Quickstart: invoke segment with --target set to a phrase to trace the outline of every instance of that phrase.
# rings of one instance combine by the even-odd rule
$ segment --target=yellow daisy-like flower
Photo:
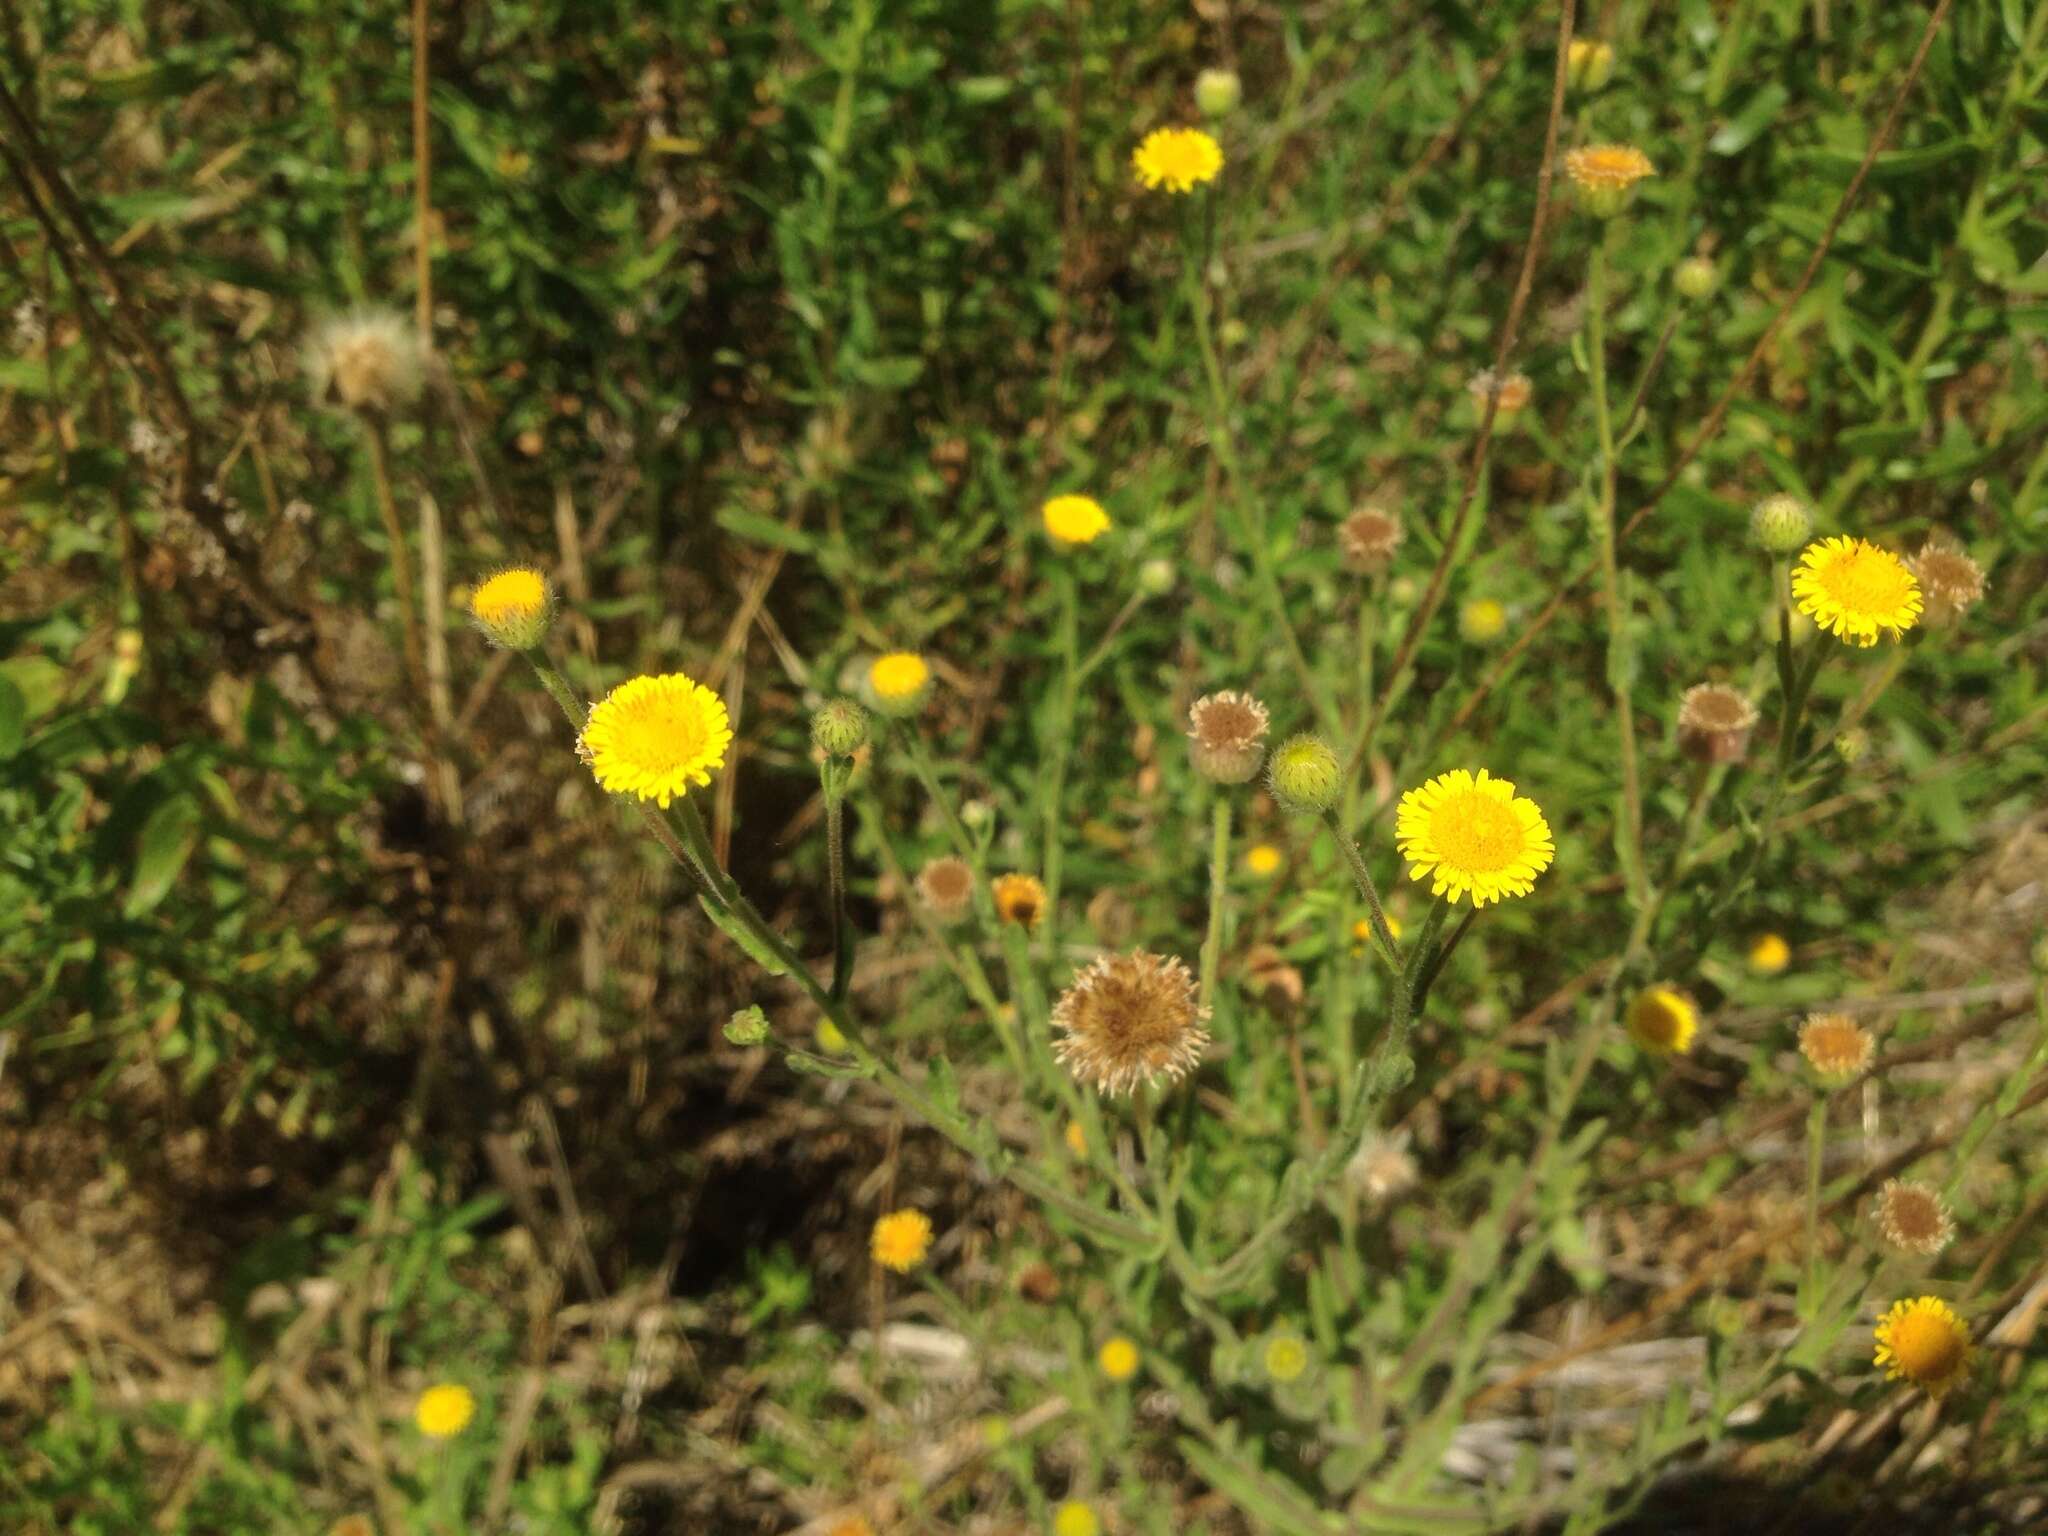
[[[545,636],[552,616],[552,600],[548,582],[542,573],[530,567],[516,567],[497,572],[474,590],[468,603],[479,628],[493,643],[510,649],[529,650]]]
[[[1797,607],[1821,627],[1849,643],[1868,648],[1876,643],[1882,630],[1896,639],[1916,624],[1924,608],[1920,585],[1904,559],[1861,538],[1833,536],[1806,546],[1790,579]]]
[[[1137,179],[1148,189],[1166,188],[1170,193],[1183,194],[1214,179],[1224,166],[1224,155],[1218,142],[1208,133],[1192,128],[1158,129],[1147,135],[1133,153],[1132,162]]]
[[[1047,898],[1046,888],[1037,877],[1022,873],[1006,873],[995,878],[991,883],[991,895],[999,921],[1017,924],[1029,930],[1035,929],[1043,917]]]
[[[1252,874],[1262,877],[1270,876],[1279,870],[1283,862],[1281,850],[1271,844],[1261,843],[1250,847],[1245,856],[1246,867]]]
[[[1056,1508],[1052,1524],[1053,1536],[1101,1536],[1101,1522],[1093,1508],[1087,1503],[1076,1500],[1067,1500]]]
[[[1309,1353],[1306,1344],[1297,1336],[1291,1333],[1279,1333],[1268,1339],[1263,1350],[1262,1362],[1267,1375],[1276,1382],[1284,1384],[1295,1381],[1303,1375],[1309,1364]]]
[[[1041,513],[1045,529],[1052,539],[1063,545],[1086,545],[1113,526],[1104,508],[1091,497],[1075,494],[1055,496],[1044,503]]]
[[[1127,1381],[1136,1374],[1140,1363],[1140,1356],[1136,1344],[1126,1336],[1118,1335],[1109,1339],[1100,1347],[1097,1357],[1098,1366],[1111,1381],[1120,1383]]]
[[[930,682],[930,669],[923,657],[915,652],[901,651],[887,653],[876,658],[869,668],[869,685],[877,701],[887,710],[900,713],[916,708]]]
[[[1757,974],[1768,976],[1782,973],[1791,961],[1791,948],[1782,936],[1772,931],[1757,936],[1752,943],[1748,955],[1749,968]]]
[[[1926,1296],[1896,1302],[1875,1327],[1875,1365],[1886,1367],[1887,1379],[1908,1379],[1939,1399],[1962,1378],[1970,1359],[1970,1332],[1957,1313],[1938,1297]]]
[[[1656,174],[1654,165],[1640,149],[1627,145],[1602,144],[1569,150],[1564,157],[1565,170],[1578,192],[1582,206],[1597,217],[1611,218],[1626,206],[1638,181]]]
[[[435,1439],[447,1439],[461,1432],[473,1418],[475,1405],[473,1395],[464,1386],[443,1382],[430,1388],[418,1399],[414,1414],[416,1425],[423,1434]]]
[[[1630,1034],[1643,1049],[1658,1055],[1684,1054],[1690,1051],[1698,1029],[1697,1007],[1686,994],[1668,986],[1654,986],[1639,994],[1631,1003],[1626,1016],[1626,1026]]]
[[[871,1253],[875,1262],[898,1273],[906,1273],[924,1260],[934,1235],[932,1224],[923,1212],[913,1209],[903,1209],[883,1215],[875,1222],[871,1235]]]
[[[657,802],[663,809],[693,786],[709,786],[711,774],[721,767],[733,738],[726,706],[717,694],[682,673],[636,677],[620,685],[592,708],[580,738],[579,749],[603,788]]]
[[[1409,860],[1412,880],[1432,879],[1432,894],[1468,900],[1476,907],[1531,891],[1535,877],[1553,862],[1554,847],[1548,825],[1534,801],[1516,795],[1513,782],[1459,769],[1437,777],[1403,795],[1397,811],[1396,836],[1401,855]]]

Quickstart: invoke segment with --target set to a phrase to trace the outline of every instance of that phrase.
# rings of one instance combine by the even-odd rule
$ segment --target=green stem
[[[1806,1225],[1806,1261],[1799,1309],[1802,1316],[1811,1320],[1820,1296],[1819,1215],[1825,1144],[1828,1097],[1818,1094],[1809,1112],[1807,1132]]]
[[[834,963],[831,994],[835,999],[844,999],[849,989],[853,971],[853,934],[846,908],[843,813],[845,765],[835,759],[827,759],[821,769],[825,808],[829,891]]]
[[[1064,786],[1078,706],[1078,598],[1076,581],[1070,568],[1059,568],[1055,578],[1061,598],[1057,641],[1060,667],[1056,712],[1048,745],[1049,764],[1042,780],[1042,843],[1041,858],[1046,895],[1041,944],[1048,958],[1056,947],[1063,854],[1062,842]]]
[[[1212,820],[1210,902],[1206,933],[1200,956],[1200,1005],[1206,1011],[1212,1008],[1218,978],[1229,867],[1232,808],[1227,794],[1219,790],[1213,803]]]

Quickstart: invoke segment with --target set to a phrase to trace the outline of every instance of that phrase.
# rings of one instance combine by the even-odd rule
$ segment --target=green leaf
[[[151,813],[140,833],[129,891],[123,909],[124,916],[135,920],[156,908],[170,891],[195,848],[202,828],[199,807],[188,795],[180,793],[164,801]]]
[[[0,677],[0,757],[11,757],[19,748],[24,737],[27,708],[26,701],[19,689],[4,677]]]
[[[774,518],[738,506],[726,506],[716,514],[716,521],[721,528],[747,542],[806,555],[812,554],[817,546],[813,537]]]
[[[1715,153],[1724,156],[1732,156],[1747,148],[1760,134],[1772,124],[1790,101],[1790,92],[1781,84],[1773,81],[1753,93],[1746,102],[1714,135],[1708,147]]]

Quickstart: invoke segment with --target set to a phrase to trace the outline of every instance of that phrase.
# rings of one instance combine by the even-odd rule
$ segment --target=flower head
[[[1504,605],[1494,598],[1475,598],[1462,603],[1458,616],[1458,625],[1461,636],[1470,643],[1485,644],[1500,638],[1505,632],[1508,622],[1508,614]]]
[[[1987,585],[1983,568],[1957,545],[1938,537],[1930,537],[1909,564],[1926,597],[1926,618],[1930,625],[1946,624],[1984,597]]]
[[[1630,1034],[1643,1049],[1658,1055],[1684,1054],[1690,1051],[1698,1029],[1698,1012],[1691,998],[1675,988],[1660,985],[1649,988],[1637,995],[1627,1011],[1626,1026]]]
[[[1410,1149],[1411,1133],[1405,1129],[1391,1134],[1368,1130],[1363,1136],[1355,1152],[1346,1164],[1344,1176],[1348,1189],[1376,1210],[1401,1197],[1416,1185],[1420,1173]]]
[[[1154,129],[1133,152],[1132,165],[1138,180],[1149,190],[1164,187],[1172,194],[1187,194],[1197,185],[1212,181],[1223,169],[1224,157],[1219,143],[1205,131],[1191,128]]]
[[[1810,1014],[1799,1030],[1798,1043],[1801,1054],[1818,1077],[1829,1083],[1843,1082],[1863,1071],[1873,1056],[1874,1044],[1869,1032],[1847,1015],[1839,1012]]]
[[[522,651],[532,649],[545,637],[553,617],[552,589],[544,574],[533,567],[512,567],[493,574],[473,591],[468,604],[477,626],[492,643],[503,648]]]
[[[915,652],[898,651],[883,654],[872,662],[869,669],[869,687],[879,707],[892,715],[906,716],[915,712],[922,704],[930,682],[930,669],[923,657]]]
[[[1682,697],[1678,717],[1678,740],[1681,753],[1696,762],[1728,764],[1738,762],[1745,756],[1758,715],[1753,703],[1740,691],[1721,684],[1698,684],[1688,689]]]
[[[1236,71],[1225,68],[1205,68],[1198,74],[1194,86],[1195,102],[1204,116],[1214,119],[1226,117],[1236,109],[1242,98],[1242,82]]]
[[[1124,1335],[1115,1335],[1103,1343],[1097,1354],[1097,1363],[1104,1375],[1114,1382],[1120,1383],[1128,1380],[1136,1374],[1140,1363],[1139,1351],[1134,1342]]]
[[[1473,376],[1467,383],[1467,391],[1482,407],[1490,397],[1495,403],[1496,417],[1509,418],[1527,407],[1533,396],[1533,385],[1528,375],[1518,371],[1502,375],[1489,368]]]
[[[906,1273],[925,1259],[933,1238],[933,1224],[923,1212],[907,1208],[885,1214],[875,1222],[871,1233],[870,1248],[874,1262],[897,1273]]]
[[[1718,283],[1719,274],[1712,260],[1704,255],[1695,255],[1679,262],[1674,272],[1673,285],[1682,297],[1695,301],[1703,300],[1711,295]]]
[[[1610,218],[1622,211],[1631,200],[1636,182],[1656,174],[1654,165],[1642,151],[1634,146],[1604,144],[1569,150],[1564,158],[1566,172],[1578,191],[1582,207],[1597,217]]]
[[[1285,1384],[1299,1379],[1306,1371],[1311,1360],[1307,1344],[1293,1331],[1282,1330],[1269,1336],[1262,1351],[1261,1362],[1268,1377],[1276,1383]]]
[[[1896,1302],[1875,1327],[1875,1365],[1886,1367],[1887,1379],[1908,1379],[1938,1399],[1960,1380],[1970,1360],[1969,1330],[1952,1308],[1936,1297],[1926,1296]]]
[[[1053,1536],[1101,1536],[1101,1521],[1091,1505],[1079,1500],[1067,1500],[1058,1505],[1054,1513],[1052,1525]]]
[[[818,752],[829,759],[851,757],[867,742],[869,734],[868,717],[859,705],[850,699],[833,699],[821,706],[813,715],[811,721],[811,741]]]
[[[1107,1094],[1127,1093],[1140,1081],[1179,1080],[1198,1064],[1210,1038],[1204,1027],[1208,1011],[1199,1004],[1194,978],[1183,961],[1138,950],[1128,955],[1104,955],[1092,963],[1057,1000],[1050,1019],[1058,1035],[1053,1054],[1079,1078]]]
[[[1256,773],[1264,756],[1264,741],[1270,718],[1266,707],[1251,694],[1225,691],[1197,699],[1190,710],[1188,735],[1191,742],[1191,760],[1197,772],[1214,783],[1244,783]]]
[[[1812,516],[1806,504],[1796,496],[1780,493],[1763,498],[1752,510],[1750,524],[1752,539],[1767,553],[1778,555],[1789,554],[1805,542],[1811,530]]]
[[[1756,936],[1752,942],[1747,957],[1750,970],[1759,975],[1770,976],[1779,974],[1787,968],[1792,957],[1791,949],[1784,937],[1774,932],[1766,932]]]
[[[1405,530],[1399,518],[1392,513],[1375,507],[1365,507],[1353,512],[1338,528],[1339,549],[1346,567],[1356,572],[1369,572],[1383,569],[1390,561],[1404,538]]]
[[[415,1423],[422,1433],[433,1439],[447,1439],[459,1434],[470,1422],[474,1414],[475,1404],[473,1396],[467,1388],[454,1383],[442,1383],[431,1387],[421,1395],[416,1404],[414,1413]]]
[[[917,894],[936,919],[948,923],[956,921],[965,915],[971,904],[974,888],[974,876],[971,867],[963,859],[948,855],[931,860],[920,871],[916,883]]]
[[[314,400],[321,405],[372,416],[385,416],[419,397],[423,378],[423,357],[415,329],[403,316],[392,310],[365,308],[325,320],[314,329],[304,350],[304,362]]]
[[[1023,873],[1007,873],[992,880],[991,892],[998,919],[1003,922],[1016,924],[1028,930],[1035,929],[1044,914],[1047,897],[1046,888],[1037,877]]]
[[[1276,798],[1288,809],[1300,813],[1319,813],[1334,805],[1342,780],[1342,768],[1334,752],[1323,740],[1309,733],[1290,738],[1273,752],[1267,768],[1267,784]]]
[[[1894,554],[1860,538],[1837,536],[1820,540],[1806,547],[1792,575],[1792,591],[1799,608],[1819,626],[1849,643],[1868,648],[1887,630],[1895,640],[1918,621],[1923,606],[1919,583],[1904,561]]]
[[[1882,1186],[1875,1205],[1875,1219],[1886,1241],[1898,1248],[1927,1258],[1937,1254],[1951,1242],[1956,1228],[1947,1207],[1938,1192],[1922,1183],[1891,1179]]]
[[[1567,52],[1567,77],[1572,88],[1592,92],[1598,92],[1611,79],[1615,62],[1615,52],[1610,44],[1596,39],[1574,38],[1569,44]]]
[[[607,790],[657,802],[663,809],[693,786],[706,786],[722,764],[733,737],[726,706],[717,694],[682,673],[630,678],[592,707],[578,743],[598,782]]]
[[[1045,530],[1055,542],[1062,545],[1086,545],[1112,527],[1110,518],[1097,500],[1084,495],[1068,494],[1053,497],[1044,503],[1041,514]]]
[[[1246,867],[1253,874],[1260,877],[1268,877],[1278,872],[1285,859],[1280,849],[1272,844],[1260,843],[1248,849],[1245,856]]]
[[[1404,794],[1397,808],[1396,841],[1414,880],[1432,880],[1432,895],[1447,895],[1453,903],[1463,899],[1477,907],[1531,891],[1535,877],[1553,862],[1554,847],[1546,820],[1534,802],[1516,794],[1513,782],[1490,776],[1487,770],[1454,770]]]

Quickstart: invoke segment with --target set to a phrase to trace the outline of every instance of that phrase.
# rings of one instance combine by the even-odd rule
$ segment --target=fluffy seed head
[[[1883,631],[1898,639],[1919,620],[1923,605],[1919,584],[1904,559],[1863,539],[1837,536],[1818,541],[1805,549],[1792,575],[1792,593],[1800,609],[1819,626],[1848,643],[1863,647],[1874,646]]]
[[[897,1273],[905,1273],[923,1261],[929,1250],[933,1235],[932,1223],[922,1211],[906,1208],[883,1215],[875,1222],[871,1234],[871,1252],[874,1262]]]
[[[1221,147],[1210,134],[1194,128],[1169,128],[1152,131],[1133,152],[1132,163],[1136,178],[1148,189],[1164,188],[1171,194],[1187,194],[1196,186],[1213,180],[1221,171],[1225,162]]]
[[[1944,539],[1931,537],[1909,564],[1926,597],[1926,619],[1929,624],[1947,624],[1984,597],[1987,585],[1983,568],[1958,546]]]
[[[1385,569],[1402,542],[1405,530],[1399,518],[1392,513],[1376,507],[1365,507],[1353,512],[1338,528],[1338,542],[1342,558],[1347,568],[1360,574]]]
[[[1410,1150],[1410,1132],[1404,1130],[1390,1134],[1367,1131],[1346,1166],[1344,1176],[1348,1188],[1371,1207],[1378,1209],[1398,1199],[1416,1185],[1420,1173]]]
[[[522,652],[537,646],[547,633],[553,619],[553,599],[551,587],[544,574],[533,567],[512,567],[493,574],[472,592],[469,603],[471,614],[479,629],[493,645]]]
[[[1269,723],[1269,712],[1259,700],[1247,693],[1224,691],[1197,699],[1190,710],[1191,763],[1199,774],[1213,782],[1234,784],[1248,781],[1258,770],[1264,755],[1264,739]]]
[[[1582,208],[1598,218],[1611,218],[1623,211],[1633,197],[1636,182],[1656,174],[1654,165],[1640,149],[1624,145],[1604,144],[1569,150],[1564,157],[1566,173],[1577,189]]]
[[[1698,1011],[1690,997],[1675,988],[1660,985],[1646,989],[1631,1002],[1626,1019],[1627,1029],[1638,1045],[1652,1054],[1667,1055],[1690,1053],[1698,1028]]]
[[[1800,1052],[1816,1075],[1826,1082],[1838,1083],[1858,1075],[1870,1063],[1875,1045],[1868,1031],[1844,1013],[1817,1013],[1808,1016],[1801,1027],[1798,1039]]]
[[[325,320],[315,327],[304,348],[304,364],[315,403],[332,408],[381,417],[413,402],[420,394],[423,376],[423,360],[415,328],[395,311],[365,308]]]
[[[1929,1258],[1943,1250],[1953,1238],[1955,1229],[1951,1215],[1937,1191],[1921,1183],[1891,1179],[1882,1186],[1875,1204],[1875,1220],[1886,1241],[1899,1249]]]
[[[1267,780],[1272,793],[1286,808],[1301,813],[1320,813],[1334,804],[1342,782],[1342,768],[1334,752],[1324,741],[1308,733],[1292,737],[1275,750],[1268,765]]]
[[[945,856],[929,861],[919,873],[916,883],[918,895],[935,918],[944,923],[956,922],[968,912],[972,901],[974,878],[971,866],[956,856]]]
[[[998,918],[1002,922],[1018,924],[1028,930],[1034,929],[1043,917],[1047,896],[1044,885],[1037,877],[1023,873],[1007,873],[996,878],[991,884],[991,893]]]
[[[827,758],[849,758],[867,743],[869,733],[869,721],[866,713],[854,700],[836,699],[827,702],[814,713],[811,723],[811,736],[814,747]]]
[[[1886,1368],[1887,1379],[1908,1379],[1938,1399],[1963,1378],[1971,1357],[1969,1330],[1952,1308],[1935,1296],[1898,1300],[1875,1327],[1875,1364]]]
[[[1792,495],[1780,493],[1766,497],[1757,503],[1751,513],[1751,535],[1756,544],[1766,552],[1776,555],[1788,554],[1803,545],[1811,530],[1811,512],[1804,502]]]
[[[1743,760],[1759,715],[1747,697],[1733,688],[1718,684],[1698,684],[1688,689],[1682,697],[1678,718],[1678,741],[1682,753],[1696,762],[1729,764]]]
[[[1195,979],[1181,959],[1137,951],[1125,956],[1101,956],[1082,972],[1056,1002],[1050,1021],[1058,1034],[1053,1053],[1078,1079],[1111,1096],[1128,1092],[1139,1082],[1178,1081],[1198,1064],[1210,1038],[1205,1027],[1208,1011],[1199,1005]]]

